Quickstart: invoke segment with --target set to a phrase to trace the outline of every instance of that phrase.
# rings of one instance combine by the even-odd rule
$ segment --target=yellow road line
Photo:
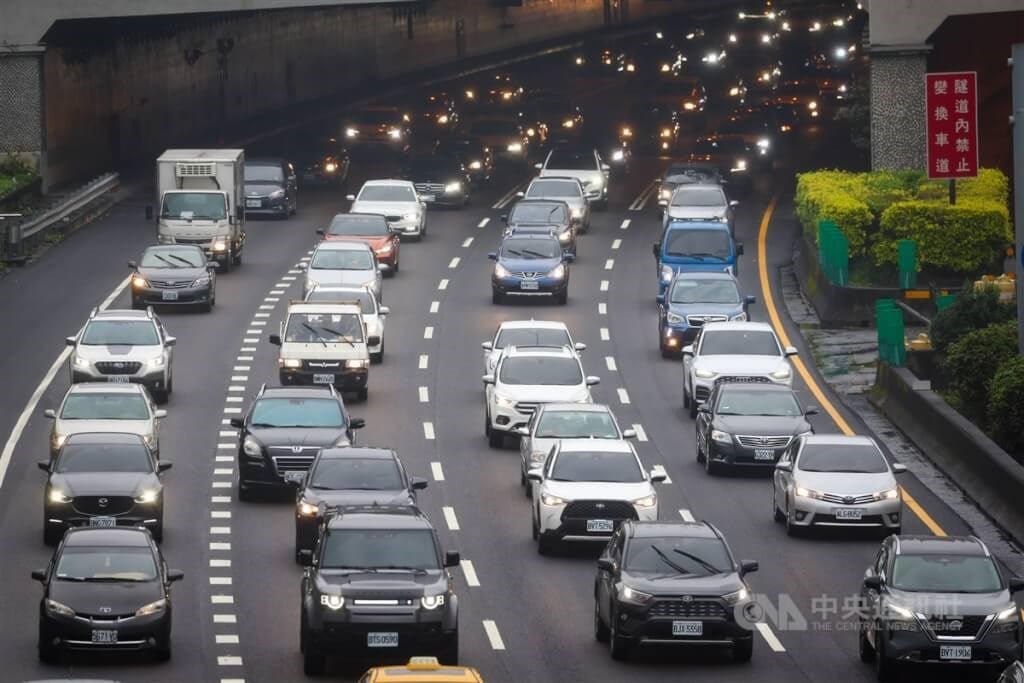
[[[757,253],[759,280],[765,307],[773,327],[784,346],[793,346],[783,325],[775,304],[768,272],[767,245],[768,232],[772,216],[777,205],[778,196],[773,196],[763,214],[758,233]],[[855,434],[853,429],[826,395],[799,356],[791,358],[791,362],[817,401],[844,434],[849,435]],[[947,535],[941,526],[934,520],[905,488],[901,486],[904,503],[925,525],[934,535],[941,536]]]

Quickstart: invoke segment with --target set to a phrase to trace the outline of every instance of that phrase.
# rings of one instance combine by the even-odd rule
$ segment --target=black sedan
[[[249,159],[245,161],[244,173],[245,215],[269,215],[284,219],[298,212],[298,179],[292,164],[280,158],[268,158],[266,159]]]
[[[490,180],[494,171],[494,157],[491,149],[478,138],[469,136],[454,136],[440,140],[434,150],[436,156],[443,157],[453,157],[457,159],[464,165],[471,180],[475,185]]]
[[[120,433],[83,432],[69,436],[54,459],[39,462],[38,467],[49,474],[44,498],[44,541],[51,545],[59,541],[67,528],[80,526],[101,527],[129,526],[149,528],[157,541],[162,540],[164,497],[159,474],[170,468],[172,463],[157,460],[140,435]]]
[[[506,236],[515,231],[521,232],[525,229],[546,228],[557,236],[564,251],[577,255],[576,224],[572,218],[570,208],[566,202],[554,200],[534,200],[520,199],[513,207],[510,214],[501,217],[507,226],[505,232]]]
[[[38,657],[44,663],[54,662],[63,651],[151,651],[157,660],[166,661],[171,656],[171,601],[170,584],[183,579],[183,572],[167,568],[160,550],[149,533],[143,529],[80,528],[68,532],[46,568],[33,571],[31,576],[43,584],[43,595],[40,606]]]
[[[729,192],[742,193],[749,193],[753,188],[752,174],[761,160],[756,146],[747,144],[741,137],[732,135],[700,137],[696,142],[689,156],[690,163],[706,163],[721,169],[723,181],[728,184]]]
[[[129,261],[128,265],[133,271],[131,282],[131,304],[133,309],[143,309],[151,305],[195,305],[205,312],[211,311],[216,302],[216,275],[217,261],[208,261],[202,248],[194,245],[164,245],[147,247],[139,261]]]
[[[297,164],[299,171],[299,179],[302,186],[321,185],[328,185],[345,186],[348,180],[350,165],[350,157],[346,148],[333,137],[325,137],[304,145],[305,151],[299,153]]]
[[[459,158],[452,156],[431,156],[415,158],[411,161],[405,171],[405,178],[412,182],[420,198],[428,205],[438,205],[462,208],[470,201],[470,190],[471,178],[466,167]]]

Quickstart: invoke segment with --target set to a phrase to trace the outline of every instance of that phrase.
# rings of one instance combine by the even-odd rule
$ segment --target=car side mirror
[[[796,347],[792,346],[785,346],[785,356],[789,357],[790,356],[794,356],[798,355],[798,351]]]
[[[170,347],[172,347],[176,345],[176,338],[174,337],[167,337],[165,340],[165,346]]]
[[[666,300],[665,294],[657,294],[656,297],[656,302],[660,304],[664,304]]]
[[[213,270],[218,270],[221,268],[221,264],[217,261],[210,260],[212,261],[207,261],[206,268]]]
[[[681,350],[681,353],[685,356],[694,356],[694,348],[692,344],[684,346]]]
[[[146,206],[144,211],[146,220],[153,220],[154,215],[154,211],[152,206]]]
[[[391,309],[387,306],[381,306],[379,309],[379,315],[381,316],[385,316],[389,314]]]
[[[892,470],[894,474],[902,474],[907,472],[907,465],[900,463],[892,463]]]
[[[173,463],[165,461],[160,461],[158,464],[158,472],[164,472],[172,468]]]
[[[54,409],[46,409],[43,413],[44,417],[52,419],[56,419],[56,414]]]
[[[489,260],[494,260],[496,261],[498,256],[496,252],[488,252],[487,256]]]
[[[138,266],[136,262],[130,259],[127,263],[128,267],[133,270],[137,270]]]
[[[736,243],[736,252],[737,256],[745,254],[744,253],[744,248],[743,243]]]
[[[542,471],[539,467],[530,469],[527,473],[527,479],[534,482],[540,483],[543,478]]]
[[[734,208],[738,206],[739,206],[740,202],[737,200],[730,200],[728,204],[729,206]]]
[[[492,351],[493,349],[493,343],[490,341],[486,341],[481,343],[481,346],[483,350],[488,351]]]
[[[587,345],[584,343],[580,342],[576,342],[574,345],[575,350],[580,353],[581,353],[587,349]]]
[[[528,427],[523,426],[516,428],[515,432],[521,436],[528,437],[530,436],[530,431]]]
[[[755,304],[757,300],[755,295],[747,295],[744,299],[745,304],[750,305]]]
[[[244,420],[241,418],[230,418],[229,422],[230,426],[240,429],[244,428]]]
[[[622,436],[624,439],[637,438],[637,433],[635,429],[623,429],[622,432]]]
[[[538,170],[542,170],[543,168],[543,163],[535,163],[534,166],[534,168]]]
[[[310,567],[313,566],[313,551],[309,549],[303,549],[298,552],[299,565],[306,567]]]
[[[614,572],[616,567],[615,562],[611,559],[606,557],[602,557],[597,559],[597,569],[600,571]]]
[[[66,337],[65,342],[67,346],[75,346],[77,342],[77,338],[74,336],[68,336],[70,337]]]
[[[380,335],[372,335],[367,338],[367,345],[372,346],[377,346],[381,341]]]
[[[585,381],[587,386],[592,386],[596,385],[600,383],[600,377],[596,376],[586,376]]]
[[[41,470],[49,473],[51,469],[51,461],[37,461],[37,467]]]
[[[355,201],[356,197],[354,194],[349,194],[347,195],[346,196],[346,200],[351,201]]]
[[[495,384],[495,376],[492,374],[482,375],[482,380],[485,385],[490,384]]]
[[[172,583],[180,581],[184,578],[185,574],[182,570],[174,569],[170,569],[167,573],[167,580]]]
[[[1024,579],[1013,577],[1008,580],[1008,589],[1011,594],[1019,592],[1024,590]]]
[[[664,482],[667,478],[667,474],[665,472],[658,470],[653,470],[649,473],[650,481],[653,483],[660,483]]]
[[[877,591],[881,590],[883,586],[883,582],[881,577],[877,575],[872,575],[865,578],[863,582],[864,587],[873,590]]]
[[[459,566],[461,558],[459,551],[445,551],[444,564],[445,568]]]
[[[276,334],[270,334],[269,337],[269,343],[276,346],[282,346],[282,341],[280,335]]]
[[[570,252],[564,252],[562,258],[563,262],[572,263],[575,261],[575,255]]]
[[[661,248],[661,244],[659,243],[654,243],[652,246],[652,252],[655,257],[658,257],[660,253]]]
[[[500,216],[500,221],[507,224],[508,222],[508,214],[504,214]]]
[[[155,419],[161,419],[167,417],[168,413],[166,409],[157,409],[154,414]]]
[[[318,229],[314,232],[318,235],[324,236],[326,233],[327,232],[323,229]]]
[[[390,272],[391,268],[391,266],[387,264],[378,264],[377,269],[379,272],[383,273]]]
[[[31,571],[31,578],[40,582],[46,582],[46,569],[37,569]]]
[[[775,464],[775,469],[778,471],[792,472],[792,464],[788,461],[781,461]]]
[[[749,560],[741,560],[740,565],[740,572],[739,572],[741,576],[751,573],[759,571],[759,564],[757,561]]]
[[[352,418],[349,425],[350,429],[356,430],[364,428],[366,423],[364,418]]]
[[[411,479],[410,486],[410,490],[422,490],[427,488],[429,483],[426,479],[415,477]]]
[[[815,415],[819,414],[819,409],[813,405],[808,405],[804,412],[805,416]]]
[[[525,192],[521,191],[517,191],[515,195],[516,197],[523,198],[525,197]]]

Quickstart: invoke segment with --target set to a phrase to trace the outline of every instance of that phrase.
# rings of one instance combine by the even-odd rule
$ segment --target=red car
[[[391,275],[399,271],[399,256],[400,242],[399,233],[391,229],[384,215],[365,213],[342,213],[335,216],[328,227],[317,231],[326,240],[345,240],[366,242],[374,252],[379,263],[387,264],[391,269],[384,274]]]

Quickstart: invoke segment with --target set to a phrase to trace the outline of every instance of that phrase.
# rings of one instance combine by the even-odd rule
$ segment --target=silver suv
[[[156,408],[147,390],[140,383],[112,384],[104,382],[87,382],[70,385],[58,409],[46,409],[43,415],[53,421],[49,439],[51,458],[55,457],[69,436],[79,433],[131,433],[141,436],[155,457],[159,459],[159,441],[160,419],[167,416],[166,410]]]
[[[158,403],[166,402],[173,389],[173,348],[177,340],[168,334],[161,321],[150,307],[144,311],[120,310],[92,311],[85,325],[77,335],[66,338],[66,344],[73,348],[69,360],[70,383],[74,384],[82,382],[137,383],[144,384]]]

